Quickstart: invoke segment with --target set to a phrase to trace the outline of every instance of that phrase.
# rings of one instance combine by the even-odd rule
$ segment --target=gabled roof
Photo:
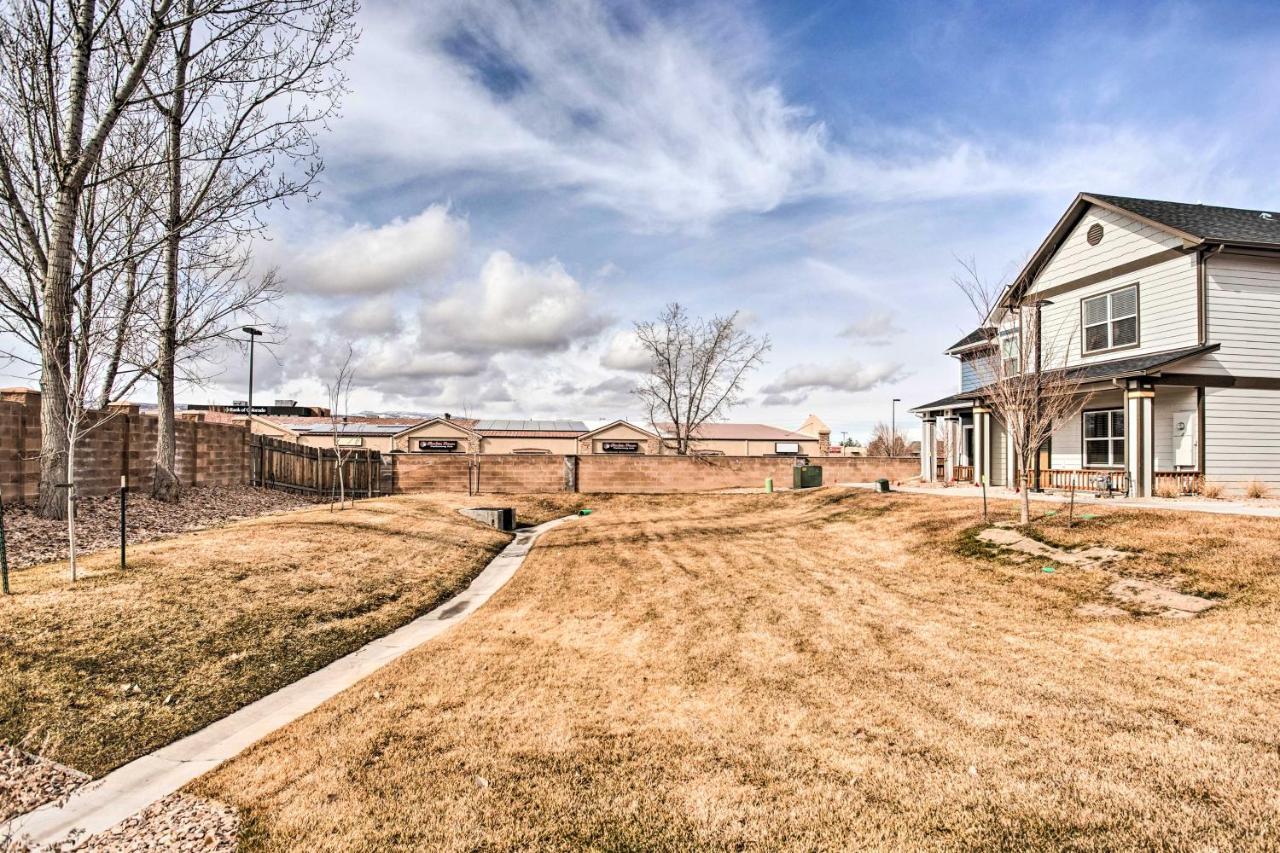
[[[947,354],[954,354],[971,349],[975,349],[984,344],[993,344],[993,334],[990,328],[986,327],[976,329],[943,351]]]
[[[599,433],[613,428],[619,426],[625,426],[645,435],[650,437],[659,438],[655,433],[631,423],[623,419],[619,419],[612,422],[605,424],[579,436],[581,438],[591,437]]]
[[[1078,194],[1061,218],[1010,284],[999,304],[1005,304],[1009,296],[1024,290],[1058,249],[1092,204],[1137,220],[1181,239],[1186,250],[1205,244],[1221,244],[1245,247],[1280,249],[1280,212],[1273,212],[1108,195],[1082,192]]]
[[[411,424],[404,427],[394,434],[396,437],[430,425],[437,424],[446,424],[468,435],[478,435],[475,431],[463,423],[458,419],[438,417],[434,417]]]
[[[816,415],[811,413],[796,431],[800,433],[814,437],[817,437],[824,433],[829,435],[831,431],[830,427]]]
[[[1084,193],[1084,197],[1130,213],[1182,236],[1189,235],[1205,241],[1236,244],[1280,246],[1280,213],[1274,212],[1188,203]]]

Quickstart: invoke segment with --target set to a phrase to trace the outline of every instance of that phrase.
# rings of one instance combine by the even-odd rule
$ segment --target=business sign
[[[606,453],[638,453],[640,450],[640,443],[636,441],[602,441],[602,451]]]
[[[775,453],[779,455],[794,455],[800,453],[800,447],[798,443],[792,442],[775,442]]]
[[[420,452],[457,452],[459,442],[455,440],[429,439],[419,439],[417,442],[417,447]]]
[[[362,446],[364,442],[363,436],[338,436],[336,440],[338,446],[345,447],[355,447]]]

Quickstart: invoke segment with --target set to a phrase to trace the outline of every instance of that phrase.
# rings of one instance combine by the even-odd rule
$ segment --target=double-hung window
[[[1007,378],[1018,375],[1021,369],[1020,358],[1020,334],[1015,331],[1010,333],[1002,335],[1000,339],[1001,349],[1001,356],[1002,376]]]
[[[1097,352],[1138,344],[1138,286],[1135,284],[1094,297],[1082,299],[1084,341],[1083,349],[1085,353]]]
[[[1125,418],[1123,409],[1085,411],[1083,415],[1083,428],[1085,461],[1086,467],[1120,466],[1124,464],[1124,454]]]

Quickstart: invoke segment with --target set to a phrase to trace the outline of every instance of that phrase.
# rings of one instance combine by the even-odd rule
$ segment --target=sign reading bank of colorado
[[[456,452],[459,442],[456,440],[432,439],[419,439],[417,442],[417,447],[420,452]]]
[[[605,441],[600,444],[604,453],[638,453],[640,448],[639,442],[635,441]]]

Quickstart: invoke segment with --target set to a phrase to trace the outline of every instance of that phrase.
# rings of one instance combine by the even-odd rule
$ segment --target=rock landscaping
[[[240,519],[295,509],[309,504],[305,499],[280,491],[248,487],[211,486],[184,490],[178,502],[172,504],[154,500],[147,495],[130,493],[127,498],[127,530],[129,544],[156,540]],[[32,506],[5,504],[4,514],[8,559],[12,569],[67,559],[67,534],[65,522],[40,518]],[[81,553],[118,547],[119,538],[119,496],[81,499],[77,509],[77,536]]]
[[[30,753],[16,746],[0,744],[0,840],[5,836],[4,825],[13,818],[48,802],[61,799],[89,780],[89,776],[55,762]]]

